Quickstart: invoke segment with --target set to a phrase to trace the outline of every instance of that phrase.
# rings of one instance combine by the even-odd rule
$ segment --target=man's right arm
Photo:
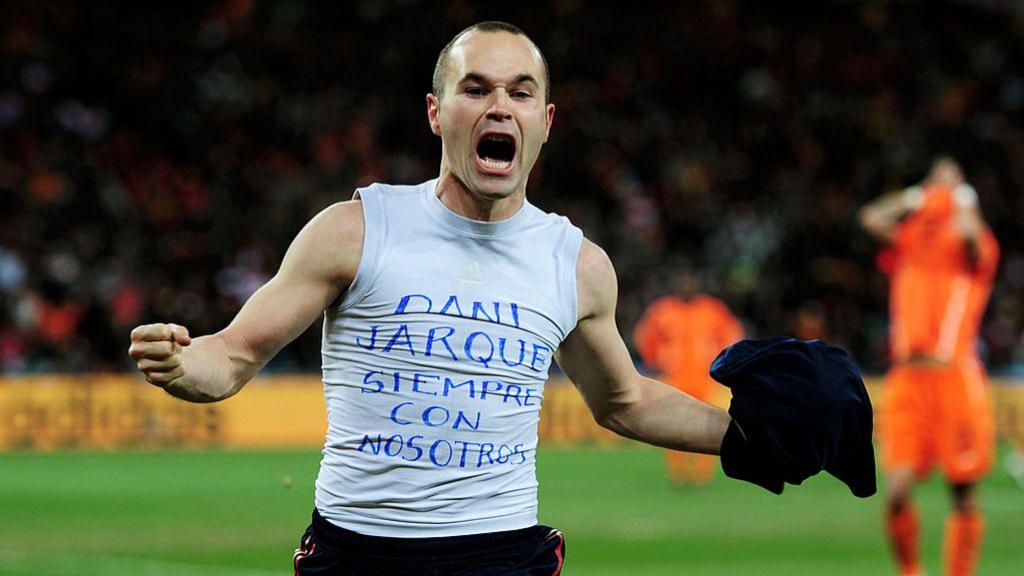
[[[897,227],[904,216],[920,207],[923,197],[923,190],[916,185],[901,191],[886,194],[874,200],[862,207],[858,214],[859,221],[862,227],[878,239],[887,242],[892,242]]]
[[[365,228],[360,201],[350,201],[330,206],[311,220],[299,233],[287,251],[278,272],[271,280],[252,295],[229,325],[218,333],[191,339],[185,328],[171,324],[154,324],[136,327],[132,332],[129,352],[148,382],[163,388],[172,395],[193,402],[212,402],[227,398],[238,392],[283,347],[302,333],[351,284],[359,265]]]

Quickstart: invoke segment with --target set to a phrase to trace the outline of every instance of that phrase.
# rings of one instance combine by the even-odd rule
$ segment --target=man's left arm
[[[607,255],[595,244],[585,240],[577,263],[577,280],[579,319],[576,327],[559,348],[555,356],[559,364],[582,394],[591,412],[599,424],[625,437],[672,449],[712,454],[719,454],[723,438],[731,420],[725,411],[697,400],[659,381],[642,376],[635,368],[615,323],[615,313],[617,298],[617,282],[614,269]]]

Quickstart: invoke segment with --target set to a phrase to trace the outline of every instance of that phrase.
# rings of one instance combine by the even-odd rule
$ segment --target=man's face
[[[547,141],[555,106],[545,103],[545,69],[540,55],[528,39],[511,33],[474,31],[463,36],[452,48],[448,57],[442,96],[428,95],[428,118],[433,132],[442,137],[444,162],[455,177],[473,194],[491,200],[503,199],[524,186],[543,144]]]
[[[926,180],[932,182],[946,185],[952,187],[956,187],[964,182],[964,178],[963,173],[958,163],[952,159],[944,158],[934,163]]]

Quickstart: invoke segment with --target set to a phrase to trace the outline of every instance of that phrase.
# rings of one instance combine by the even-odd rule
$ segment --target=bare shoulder
[[[617,280],[614,267],[606,252],[599,246],[585,237],[578,257],[576,270],[578,299],[578,316],[581,320],[614,310],[615,303],[617,298]]]
[[[363,244],[364,220],[361,200],[355,199],[333,204],[324,209],[310,220],[309,225],[315,227],[318,234],[332,237],[336,240],[354,242],[359,245]]]
[[[609,256],[600,246],[584,237],[577,262],[577,275],[578,283],[581,287],[587,285],[599,285],[610,281],[615,282],[615,271]]]
[[[347,287],[354,277],[360,262],[365,227],[361,200],[351,200],[330,205],[312,218],[298,234],[286,254],[282,269],[290,266],[322,278],[327,279],[343,288]]]

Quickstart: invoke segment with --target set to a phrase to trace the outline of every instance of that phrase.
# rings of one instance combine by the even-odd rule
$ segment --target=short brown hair
[[[509,23],[498,21],[485,21],[470,26],[456,34],[440,52],[435,67],[432,80],[432,91],[439,99],[442,95],[445,70],[447,63],[448,56],[453,46],[460,38],[473,31],[488,32],[504,32],[524,37],[536,48],[541,57],[544,67],[545,97],[545,103],[550,102],[550,75],[547,61],[537,45],[523,30]]]

